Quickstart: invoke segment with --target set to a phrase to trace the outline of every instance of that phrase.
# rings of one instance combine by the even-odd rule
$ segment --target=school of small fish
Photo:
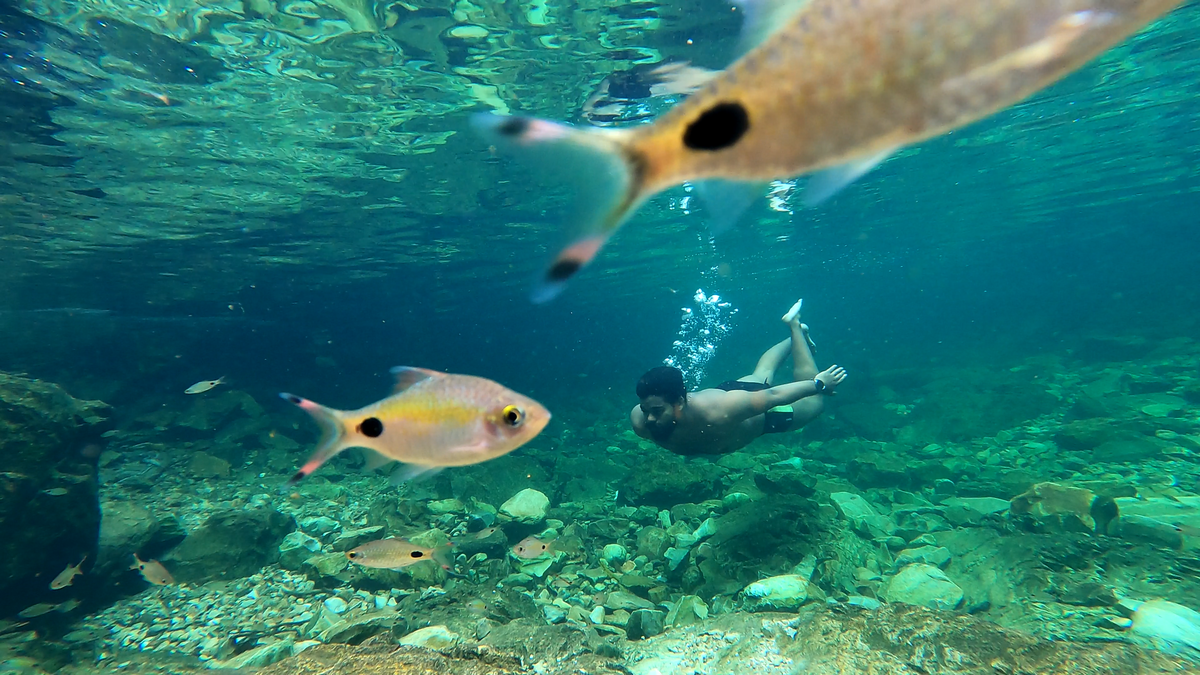
[[[745,0],[736,4],[745,11],[744,56],[654,123],[622,129],[581,129],[539,119],[478,114],[473,124],[493,145],[523,152],[547,172],[575,179],[578,186],[577,220],[534,291],[533,300],[546,301],[558,294],[569,279],[592,260],[607,240],[652,194],[692,180],[711,211],[714,233],[731,227],[753,199],[763,196],[766,182],[821,171],[809,181],[805,197],[810,204],[823,201],[901,148],[958,128],[1011,105],[1052,84],[1180,4],[1180,0]]]
[[[371,451],[368,468],[376,468],[393,460],[407,464],[395,474],[398,480],[405,480],[448,467],[477,464],[509,453],[537,436],[550,420],[551,414],[539,403],[487,379],[409,367],[392,368],[396,383],[393,395],[355,411],[334,410],[286,392],[280,396],[309,413],[322,428],[323,437],[314,453],[288,483],[293,484],[306,477],[331,458],[346,449],[356,446]]]

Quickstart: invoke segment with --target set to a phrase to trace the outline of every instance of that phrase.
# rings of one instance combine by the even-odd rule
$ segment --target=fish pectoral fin
[[[765,194],[766,187],[764,183],[711,179],[695,183],[696,190],[708,213],[707,223],[714,238],[729,231],[736,225],[752,202]]]
[[[742,11],[744,17],[738,45],[737,55],[740,56],[758,46],[790,19],[794,14],[809,4],[810,0],[730,0],[729,4]]]
[[[369,472],[374,471],[395,461],[387,457],[376,451],[365,448],[361,448],[365,459],[365,469]]]
[[[428,479],[440,472],[443,467],[435,467],[419,465],[412,465],[400,464],[393,472],[390,477],[391,484],[395,486],[418,479]]]
[[[552,182],[572,185],[575,193],[565,240],[543,272],[532,294],[533,302],[545,302],[558,295],[571,277],[591,262],[610,236],[632,215],[645,198],[643,186],[636,178],[647,173],[638,169],[627,143],[629,131],[607,129],[580,129],[541,119],[480,114],[472,116],[472,124],[485,139],[496,147],[510,150],[524,158],[529,166]]]
[[[803,195],[803,202],[805,206],[815,206],[825,201],[868,172],[895,152],[898,148],[892,147],[871,155],[815,173],[809,180]]]
[[[399,393],[419,382],[432,377],[443,377],[445,373],[428,369],[404,366],[398,366],[390,369],[390,373],[394,376],[395,380],[393,393]]]

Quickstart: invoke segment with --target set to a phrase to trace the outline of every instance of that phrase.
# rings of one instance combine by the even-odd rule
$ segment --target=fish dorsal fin
[[[395,376],[395,382],[393,393],[399,393],[419,382],[432,377],[441,377],[446,374],[437,371],[419,368],[402,366],[396,366],[389,371]]]
[[[763,42],[812,0],[729,0],[732,6],[743,13],[744,17],[738,47],[738,56],[743,55]]]

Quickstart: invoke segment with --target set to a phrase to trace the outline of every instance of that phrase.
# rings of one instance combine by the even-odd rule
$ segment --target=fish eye
[[[525,418],[525,412],[519,407],[515,405],[507,405],[502,412],[502,417],[505,423],[511,427],[519,427]]]
[[[354,559],[355,559],[361,556],[361,553],[354,551],[352,551],[347,554],[349,558]]]

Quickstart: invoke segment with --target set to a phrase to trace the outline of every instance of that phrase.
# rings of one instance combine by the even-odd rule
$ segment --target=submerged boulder
[[[178,582],[199,583],[215,579],[231,579],[247,576],[280,559],[280,545],[286,536],[295,529],[296,525],[292,517],[270,508],[254,509],[232,509],[213,513],[206,522],[162,559]]]
[[[90,443],[99,437],[108,406],[102,402],[77,400],[56,384],[0,373],[0,464],[0,615],[9,615],[42,599],[49,592],[48,583],[69,564],[76,564],[87,553],[93,561],[99,533],[100,514],[96,461],[100,446]]]

